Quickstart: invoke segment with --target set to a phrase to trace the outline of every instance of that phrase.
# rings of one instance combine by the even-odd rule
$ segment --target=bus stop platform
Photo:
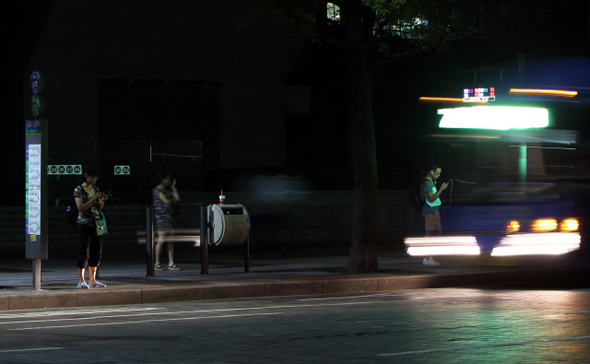
[[[28,259],[0,261],[0,310],[17,310],[155,303],[177,301],[223,299],[297,295],[345,294],[410,289],[450,287],[479,287],[489,289],[498,287],[541,288],[590,288],[590,268],[584,259],[576,256],[512,258],[499,260],[488,257],[446,257],[436,258],[443,264],[437,267],[423,266],[421,258],[411,257],[404,253],[380,255],[378,272],[369,274],[347,274],[348,256],[329,256],[280,259],[276,258],[254,259],[250,260],[250,272],[244,274],[244,261],[237,257],[218,259],[209,263],[209,274],[201,274],[200,262],[176,262],[181,271],[156,271],[155,276],[147,276],[146,263],[141,261],[102,261],[98,280],[107,286],[103,288],[78,289],[76,265],[73,260],[43,260],[41,266],[41,289],[34,289],[34,283],[32,261]]]

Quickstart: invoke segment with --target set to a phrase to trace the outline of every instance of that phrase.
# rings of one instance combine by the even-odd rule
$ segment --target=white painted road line
[[[268,312],[248,313],[228,315],[197,317],[170,318],[152,319],[133,321],[126,320],[122,322],[111,322],[91,323],[81,324],[80,320],[90,320],[110,318],[127,318],[157,314],[158,316],[167,315],[184,315],[188,314],[192,315],[197,314],[221,312],[252,311],[309,308],[368,305],[376,304],[381,302],[368,301],[370,302],[350,302],[328,303],[300,304],[289,305],[267,306],[240,308],[199,310],[185,311],[148,312],[131,314],[99,316],[59,319],[16,321],[1,321],[0,325],[37,324],[58,321],[62,322],[69,321],[76,321],[72,324],[48,326],[41,326],[5,329],[11,331],[37,330],[57,328],[80,327],[105,326],[113,325],[134,324],[187,320],[194,320],[216,318],[245,317],[263,315],[275,315],[282,314],[282,312],[276,313]],[[80,311],[72,311],[78,313]]]
[[[20,349],[16,349],[0,350],[0,354],[5,353],[15,353],[22,352],[41,351],[56,350],[65,349],[62,347],[46,347],[44,348],[34,348]]]
[[[561,338],[557,339],[539,340],[528,341],[524,342],[504,343],[472,346],[452,348],[437,349],[414,351],[401,352],[395,353],[390,353],[378,354],[375,356],[384,357],[423,354],[444,352],[464,350],[469,350],[486,348],[501,347],[511,346],[530,345],[535,344],[556,342],[565,341],[585,340],[589,340],[590,336],[579,336],[577,337]]]
[[[102,319],[109,318],[130,317],[134,317],[150,315],[156,315],[160,316],[165,315],[177,315],[211,313],[247,311],[273,310],[282,309],[305,308],[312,308],[338,306],[345,306],[371,304],[376,304],[380,303],[371,301],[369,302],[353,302],[331,303],[300,304],[271,306],[249,307],[244,307],[221,309],[192,310],[188,311],[169,311],[163,312],[160,310],[156,312],[151,311],[131,314],[122,311],[123,315],[116,315],[98,316],[69,318],[41,319],[21,321],[0,321],[0,325],[10,325],[32,323],[39,323],[59,321],[72,321]],[[76,314],[80,314],[80,311],[74,311],[69,315]],[[86,313],[103,313],[90,311]],[[104,313],[109,313],[112,311],[104,311]],[[54,317],[59,315],[50,315]]]
[[[42,330],[47,329],[68,328],[77,327],[82,328],[102,326],[128,325],[135,324],[141,324],[159,322],[185,321],[194,320],[198,320],[220,318],[247,317],[255,316],[272,315],[278,315],[283,313],[278,312],[276,313],[262,313],[252,314],[230,315],[199,317],[173,318],[136,321],[109,322],[107,323],[97,323],[81,325],[79,323],[72,325],[45,326],[43,327],[31,327],[23,328],[7,329],[7,331]]]
[[[333,300],[356,299],[360,299],[372,297],[393,297],[410,296],[410,294],[395,294],[380,293],[376,294],[361,295],[353,296],[331,297],[309,298],[298,299],[299,302],[314,301],[324,301]]]
[[[45,311],[23,312],[17,312],[4,314],[0,314],[0,319],[29,318],[43,317],[62,316],[68,315],[106,313],[111,313],[120,312],[124,313],[136,311],[147,311],[162,310],[162,308],[155,308],[144,307],[135,309],[125,308],[115,308],[103,309],[99,308],[91,309],[79,309],[73,308],[70,310],[57,310]]]

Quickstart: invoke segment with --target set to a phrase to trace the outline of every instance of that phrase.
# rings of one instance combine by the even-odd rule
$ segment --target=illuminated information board
[[[482,87],[480,88],[467,88],[463,90],[463,102],[490,102],[495,101],[495,87]]]
[[[28,144],[26,148],[26,174],[27,178],[26,185],[26,234],[31,235],[41,235],[41,144]]]
[[[25,213],[26,258],[31,259],[47,259],[48,224],[47,223],[47,151],[47,120],[26,120],[26,153],[25,166],[26,170]]]

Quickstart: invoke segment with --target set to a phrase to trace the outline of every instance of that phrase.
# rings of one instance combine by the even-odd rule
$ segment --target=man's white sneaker
[[[424,258],[423,261],[423,265],[428,266],[440,266],[440,263],[436,261],[431,257],[429,258]]]

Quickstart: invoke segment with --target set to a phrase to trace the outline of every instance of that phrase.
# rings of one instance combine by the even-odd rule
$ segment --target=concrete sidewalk
[[[334,256],[311,258],[273,259],[251,259],[250,273],[244,273],[244,262],[238,258],[217,259],[209,264],[209,275],[202,275],[199,262],[179,262],[182,271],[157,271],[155,277],[147,277],[146,263],[139,261],[102,261],[99,281],[106,284],[107,288],[76,289],[77,273],[74,261],[42,261],[42,285],[40,291],[33,288],[32,261],[26,259],[6,262],[0,261],[0,310],[9,310],[135,304],[175,301],[297,295],[353,293],[440,287],[528,285],[538,287],[560,287],[564,285],[583,287],[590,281],[587,268],[574,267],[562,258],[541,258],[534,260],[511,259],[493,260],[489,257],[459,258],[443,258],[441,267],[425,267],[419,258],[413,258],[403,254],[392,254],[379,257],[379,272],[374,274],[350,274],[346,272],[348,256]]]

